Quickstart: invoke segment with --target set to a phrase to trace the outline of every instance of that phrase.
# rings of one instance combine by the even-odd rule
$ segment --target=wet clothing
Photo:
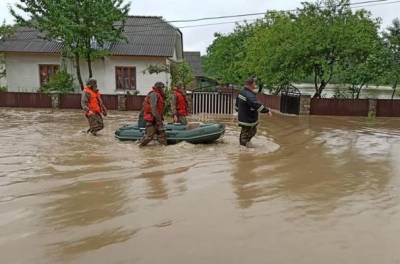
[[[249,127],[256,126],[258,123],[259,113],[268,113],[269,109],[259,102],[258,102],[256,97],[256,93],[251,90],[250,88],[244,87],[240,92],[236,100],[236,111],[238,111],[238,120],[240,126],[251,126]]]
[[[165,132],[163,122],[164,118],[163,117],[165,104],[164,101],[164,95],[161,90],[153,87],[153,89],[146,97],[143,104],[143,119],[146,123],[145,128],[145,133],[143,137],[140,142],[140,146],[146,146],[150,142],[151,142],[156,135],[159,142],[163,145],[167,144]],[[140,115],[139,117],[139,121],[140,121]],[[139,127],[142,122],[140,122]]]
[[[245,86],[240,92],[236,100],[236,106],[235,108],[238,113],[238,121],[241,128],[240,141],[240,145],[245,146],[250,142],[252,138],[256,135],[259,116],[259,113],[268,113],[270,110],[262,104],[258,102],[256,97],[256,93],[249,88]]]
[[[177,123],[184,125],[188,125],[188,122],[186,116],[178,116],[177,119],[178,117]]]
[[[164,119],[163,114],[164,116],[164,109],[165,105],[164,101],[164,97],[160,90],[155,88],[153,88],[153,90],[148,94],[144,100],[143,105],[143,111],[144,119],[148,122],[155,122],[159,123],[163,121]]]
[[[94,113],[102,113],[104,110],[104,106],[101,99],[101,95],[99,91],[95,91],[89,88],[90,87],[85,87],[85,88],[82,94],[81,103],[82,109],[86,112],[91,111]]]
[[[139,114],[138,119],[138,127],[141,128],[145,128],[146,124],[146,121],[144,119],[144,112],[143,108],[142,108]]]
[[[250,142],[252,138],[256,135],[257,131],[257,125],[255,126],[243,126],[241,127],[240,140],[240,145],[245,146],[247,146],[248,142]]]
[[[85,116],[87,117],[89,124],[89,128],[87,131],[88,134],[89,132],[95,135],[96,135],[96,133],[104,128],[103,118],[102,117],[100,113],[93,113],[95,114],[87,115]]]
[[[148,122],[146,125],[144,137],[140,140],[140,145],[141,147],[145,146],[153,140],[156,135],[158,140],[160,144],[165,145],[167,145],[166,134],[163,126],[161,125],[162,126],[152,123]]]
[[[100,92],[93,90],[86,86],[82,94],[81,101],[81,108],[85,111],[85,115],[88,120],[89,124],[89,128],[86,132],[94,134],[103,129],[104,127],[103,119],[101,114],[107,115],[106,114],[107,111],[102,101]]]
[[[178,118],[178,123],[180,123],[186,125],[187,123],[186,117],[189,113],[188,108],[188,103],[187,98],[183,90],[176,88],[173,93],[171,104],[172,114]]]

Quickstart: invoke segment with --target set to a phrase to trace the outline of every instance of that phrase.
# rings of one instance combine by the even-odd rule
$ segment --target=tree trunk
[[[84,89],[84,85],[82,79],[80,67],[80,58],[79,53],[76,52],[75,55],[76,71],[77,76],[80,86],[80,87],[82,91]]]
[[[393,92],[391,98],[393,101],[396,91],[398,82],[397,78],[396,80],[392,88],[393,88]]]
[[[91,56],[88,54],[87,57],[88,68],[89,74],[89,78],[92,78],[93,77],[92,66]]]
[[[357,90],[356,99],[359,99],[361,91],[364,86],[364,84],[361,84],[359,88]]]
[[[326,87],[327,84],[323,79],[321,83],[319,86],[318,88],[317,86],[316,92],[313,97],[314,98],[320,99],[323,91]]]
[[[86,58],[88,66],[89,76],[89,78],[92,78],[93,76],[92,67],[91,52],[92,54],[91,47],[90,39],[87,43],[87,47]]]
[[[318,76],[317,69],[318,68],[314,67],[314,81],[315,93],[313,97],[315,98],[319,98],[320,97],[318,91],[319,91],[318,82]]]

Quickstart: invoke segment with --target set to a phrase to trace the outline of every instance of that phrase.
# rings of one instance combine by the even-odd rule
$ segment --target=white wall
[[[94,61],[92,65],[94,77],[98,80],[98,86],[103,94],[108,94],[123,93],[123,91],[116,91],[116,85],[115,68],[122,66],[136,67],[137,89],[141,95],[145,95],[158,80],[168,84],[170,83],[170,75],[165,73],[155,74],[144,74],[143,71],[151,64],[166,63],[166,59],[154,57],[113,56]],[[61,64],[61,59],[59,55],[45,54],[15,53],[7,53],[5,57],[7,73],[7,85],[9,91],[26,92],[34,92],[38,90],[40,86],[39,68],[39,64]],[[87,64],[83,59],[81,62],[81,74],[85,83],[89,76]],[[67,64],[67,70],[76,78],[76,69],[73,62],[69,61]],[[76,91],[79,92],[79,87],[76,79]]]
[[[6,78],[8,91],[21,92],[35,92],[39,89],[40,85],[39,68],[39,64],[60,64],[60,59],[59,55],[45,54],[14,53],[6,53],[5,56],[7,74]]]
[[[123,91],[117,91],[116,86],[115,67],[136,67],[136,83],[137,89],[141,95],[147,94],[150,90],[154,83],[160,81],[165,83],[169,83],[169,74],[164,73],[156,74],[143,73],[144,70],[151,64],[167,63],[165,58],[141,57],[115,56],[108,57],[96,61],[93,65],[93,72],[94,76],[98,81],[99,89],[105,94],[123,93]],[[85,76],[88,76],[87,71],[87,67],[85,64],[81,72],[85,72]]]

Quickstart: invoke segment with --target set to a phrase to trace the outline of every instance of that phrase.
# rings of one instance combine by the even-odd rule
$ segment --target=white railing
[[[233,94],[229,93],[207,92],[194,92],[192,95],[192,114],[214,114],[229,115],[234,113],[234,101],[235,99]]]

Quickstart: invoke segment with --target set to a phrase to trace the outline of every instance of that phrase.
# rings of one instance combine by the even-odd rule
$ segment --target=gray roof
[[[127,18],[124,30],[124,34],[127,40],[111,44],[109,50],[114,55],[141,56],[172,57],[176,48],[178,42],[182,41],[181,32],[177,29],[163,20],[162,17],[131,16]],[[20,27],[13,36],[4,40],[0,40],[0,52],[24,52],[47,53],[58,53],[62,50],[63,46],[62,42],[51,40],[46,40],[43,34],[31,28],[24,27]]]
[[[200,52],[184,52],[184,60],[191,66],[193,73],[195,77],[203,77],[205,76],[202,65],[201,60],[201,56]]]

